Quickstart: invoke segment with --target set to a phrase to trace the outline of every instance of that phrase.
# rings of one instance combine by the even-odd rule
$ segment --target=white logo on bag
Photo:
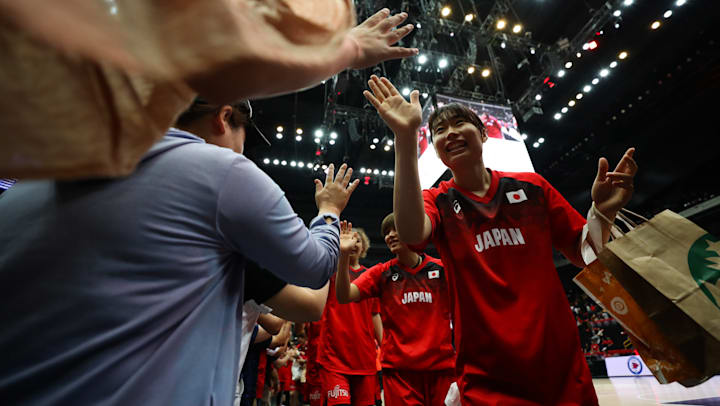
[[[626,304],[624,300],[622,298],[618,297],[614,297],[611,301],[610,303],[613,310],[617,313],[621,315],[624,315],[628,313],[628,309]]]
[[[345,397],[349,397],[349,392],[346,390],[339,387],[339,385],[336,385],[332,390],[328,391],[328,397],[337,398],[341,397],[341,396]]]

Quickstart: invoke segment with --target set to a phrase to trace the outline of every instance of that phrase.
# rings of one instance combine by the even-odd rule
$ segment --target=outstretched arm
[[[341,221],[340,244],[340,255],[338,263],[338,269],[336,274],[335,285],[336,297],[339,303],[344,304],[360,300],[360,293],[356,285],[351,283],[349,277],[349,256],[354,246],[358,241],[354,232],[352,232],[352,224],[345,221]]]
[[[429,217],[425,214],[423,200],[418,171],[417,146],[417,132],[421,122],[421,109],[419,101],[419,92],[415,89],[410,95],[410,102],[407,102],[387,78],[379,78],[373,75],[368,83],[372,92],[364,91],[365,96],[377,110],[379,114],[395,135],[395,172],[393,210],[395,214],[395,222],[398,234],[401,240],[408,244],[419,244],[427,241],[432,231],[432,227]]]

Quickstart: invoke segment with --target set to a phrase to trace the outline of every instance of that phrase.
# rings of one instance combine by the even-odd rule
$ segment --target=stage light
[[[485,78],[489,77],[491,73],[490,69],[486,68],[482,70],[481,75],[481,76]]]
[[[328,165],[323,164],[321,168],[325,171],[328,169]]]
[[[507,23],[504,19],[501,19],[497,21],[496,25],[496,29],[501,30],[502,30],[506,27]]]
[[[469,66],[467,70],[468,74],[473,74],[475,71],[475,67],[473,66]]]
[[[597,41],[593,40],[588,42],[588,48],[589,50],[593,50],[597,48],[598,46],[598,45]]]
[[[603,69],[600,71],[600,75],[601,77],[605,77],[609,75],[609,70],[607,69]]]
[[[654,30],[658,29],[660,27],[661,23],[659,21],[655,21],[651,24],[650,28]]]
[[[387,141],[387,145],[391,146],[394,145],[394,141],[392,139],[388,139]]]
[[[274,159],[273,162],[274,165],[279,165],[280,161],[278,159]]]
[[[333,139],[332,138],[329,142],[330,145],[335,145],[336,141]]]
[[[283,126],[277,126],[276,131],[279,132],[283,132],[284,130]]]
[[[375,144],[371,144],[370,147],[371,151],[372,150],[376,149],[376,145]]]
[[[298,166],[299,168],[303,168],[305,165],[305,163],[301,161],[299,163],[298,161]],[[311,166],[311,164],[308,164],[308,166]]]
[[[503,40],[500,45],[502,49],[505,49],[506,48],[506,44]]]
[[[675,4],[679,7],[680,6],[684,5],[686,2],[686,0],[677,0]]]
[[[319,138],[315,138],[314,141],[317,145],[318,144],[321,142],[321,139]]]
[[[576,99],[579,100],[583,98],[583,94],[582,93],[578,93],[576,96]]]
[[[567,107],[563,107],[561,110],[561,111],[563,114],[568,112],[568,108]]]
[[[387,175],[387,171],[386,170],[382,170],[381,174],[384,176]]]
[[[406,87],[404,87],[401,92],[402,94],[402,95],[406,96],[410,94],[410,89]]]
[[[591,91],[592,87],[589,85],[585,85],[583,88],[583,92],[587,93]]]
[[[443,68],[447,67],[448,63],[447,59],[445,58],[443,58],[439,61],[438,66],[441,68]]]
[[[571,107],[575,106],[576,103],[575,100],[571,100],[568,102],[568,106]]]
[[[422,95],[423,98],[427,98],[428,97],[428,93],[427,92],[423,92]]]
[[[562,69],[557,72],[557,76],[560,78],[564,77],[566,72],[564,72],[566,71]]]
[[[394,176],[394,172],[395,171],[391,170],[388,172],[388,176],[394,177],[392,176]]]
[[[454,37],[454,32],[450,32],[449,36],[450,34],[450,37]]]
[[[444,6],[441,11],[441,15],[444,17],[448,17],[451,13],[451,8],[448,6]]]
[[[297,162],[295,161],[291,161],[290,164],[291,167],[295,167],[297,166]]]
[[[360,170],[360,172],[364,174],[365,172],[366,174],[366,168],[362,167]]]
[[[633,4],[634,0],[624,0],[623,3],[624,6],[628,6],[632,4]]]
[[[622,51],[618,56],[619,59],[623,60],[627,58],[628,54],[626,51]]]
[[[517,34],[521,32],[523,28],[521,24],[515,24],[512,30],[513,32]]]
[[[283,134],[279,132],[277,134],[276,132],[276,137],[277,139],[281,139],[283,138]]]
[[[287,165],[287,161],[286,160],[282,160],[281,163],[282,166],[286,166]]]
[[[391,147],[389,145],[385,145],[387,146],[384,146],[384,150],[386,151],[390,151]]]
[[[570,69],[573,65],[573,63],[569,61],[567,63],[566,61],[565,67],[566,69]]]
[[[372,141],[373,143],[374,144],[380,143],[378,142],[380,141],[379,138],[375,137],[375,139],[374,137]]]
[[[617,65],[618,63],[615,61],[613,61],[609,66],[614,69]]]
[[[530,52],[533,56],[536,52],[536,49],[533,47],[530,48]]]
[[[538,142],[534,142],[533,145],[534,148],[539,148],[540,144]]]
[[[554,116],[555,121],[556,120],[560,120],[562,118],[562,114],[558,113],[557,112]]]
[[[337,133],[333,131],[332,133],[331,131],[330,138],[333,139],[337,139],[338,137]]]
[[[521,137],[523,140],[527,140],[528,139],[528,135],[524,133],[522,135],[521,133]]]
[[[663,17],[667,19],[667,18],[671,17],[673,13],[672,10],[667,10],[663,15]]]
[[[296,133],[300,135],[304,133],[303,132],[302,128],[297,128],[296,131]]]
[[[296,141],[298,142],[302,141],[302,137],[301,135],[297,135],[295,138]]]
[[[380,171],[378,169],[374,169],[373,174],[378,175],[379,175]]]
[[[621,10],[618,9],[613,12],[613,16],[618,17],[622,14]]]
[[[268,158],[266,158],[263,160],[264,164],[268,164],[270,163],[270,159]]]
[[[471,22],[473,20],[474,16],[473,14],[466,14],[465,17],[465,21],[467,22]]]
[[[417,29],[421,28],[421,24],[419,21],[416,25],[416,28],[419,28]]]
[[[576,55],[577,58],[581,58],[582,54],[581,52],[577,52]]]
[[[616,22],[614,25],[615,30],[616,29],[619,29],[620,28],[620,24]]]
[[[542,95],[538,94],[535,96],[535,100],[538,101],[540,101],[542,99]]]
[[[591,83],[594,85],[597,85],[599,83],[599,79],[598,78],[594,78]]]
[[[425,54],[422,54],[418,56],[418,63],[421,64],[421,65],[426,63],[428,58],[427,57]]]
[[[543,142],[544,144],[545,139],[542,137],[538,139],[538,143],[542,144]]]

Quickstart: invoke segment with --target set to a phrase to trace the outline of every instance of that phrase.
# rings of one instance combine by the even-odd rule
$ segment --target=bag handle
[[[650,221],[648,219],[641,215],[624,208],[621,208],[617,215],[615,220],[619,220],[621,222],[631,230],[637,227],[640,223],[633,221],[628,214],[636,217],[644,222]],[[608,224],[610,225],[610,234],[611,238],[619,238],[626,234],[614,223],[616,222],[609,219],[597,209],[594,200],[591,205],[591,209],[593,213],[602,219]]]

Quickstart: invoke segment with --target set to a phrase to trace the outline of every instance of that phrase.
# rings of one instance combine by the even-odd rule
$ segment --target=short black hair
[[[431,142],[436,125],[444,121],[448,121],[460,117],[470,122],[480,130],[486,129],[477,114],[465,105],[458,103],[449,103],[434,110],[430,115],[428,121]]]
[[[390,231],[390,229],[394,229],[396,228],[394,218],[394,213],[389,213],[383,220],[381,224],[381,233],[384,238]]]
[[[234,129],[247,126],[250,122],[250,108],[248,103],[244,100],[228,104],[212,104],[200,97],[196,97],[191,105],[183,112],[179,116],[176,121],[176,127],[183,128],[188,126],[203,116],[210,114],[217,114],[223,106],[228,105],[232,107],[232,113],[228,120],[229,125]]]

